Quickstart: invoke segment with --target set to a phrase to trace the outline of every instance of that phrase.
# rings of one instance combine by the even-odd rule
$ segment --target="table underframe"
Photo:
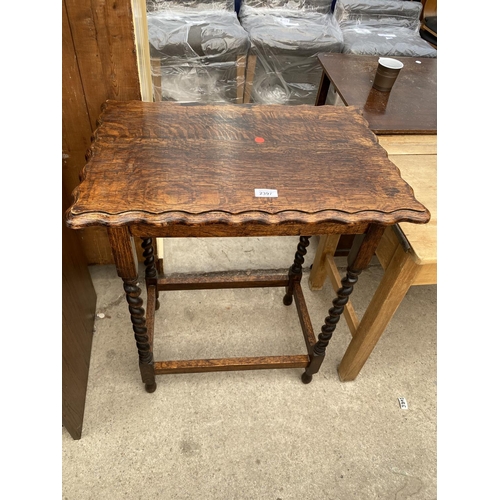
[[[360,274],[368,265],[382,236],[385,226],[378,224],[368,224],[365,233],[356,235],[354,245],[348,257],[347,271],[318,336],[314,332],[301,286],[302,268],[310,236],[300,236],[293,263],[286,273],[235,271],[208,273],[203,275],[183,274],[158,278],[154,239],[144,234],[144,229],[140,230],[141,235],[146,279],[146,309],[144,309],[138,279],[137,257],[132,235],[134,231],[125,226],[116,228],[107,228],[118,274],[123,281],[138,352],[141,377],[147,392],[154,392],[156,388],[156,375],[183,373],[288,368],[306,368],[301,377],[303,383],[310,383],[314,374],[318,372],[325,357],[326,349]],[[282,287],[286,290],[282,302],[288,307],[294,300],[308,354],[298,355],[246,357],[160,361],[154,361],[153,351],[155,324],[155,312],[160,308],[159,291],[243,288],[259,288],[264,287]]]

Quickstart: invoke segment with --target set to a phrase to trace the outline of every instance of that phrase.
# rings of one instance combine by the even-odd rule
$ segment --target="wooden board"
[[[102,103],[108,98],[121,99],[141,99],[131,4],[126,0],[117,0],[113,2],[102,0],[64,0],[62,20],[62,52],[63,128],[62,132],[63,152],[62,171],[63,181],[68,194],[79,184],[79,174],[85,163],[85,152],[90,145],[90,141]],[[87,228],[77,234],[89,264],[112,264],[113,260],[106,232],[103,228]]]
[[[390,155],[437,155],[437,135],[383,135],[378,136],[379,142]]]
[[[62,423],[73,439],[80,439],[82,433],[92,341],[96,302],[96,295],[83,251],[79,242],[76,231],[72,231],[63,224],[62,231]],[[63,192],[63,214],[69,202]]]

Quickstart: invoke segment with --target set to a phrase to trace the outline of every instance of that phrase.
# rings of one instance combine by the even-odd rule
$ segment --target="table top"
[[[437,207],[437,135],[415,136],[379,136],[379,142],[389,154],[389,159],[400,169],[402,177],[411,185],[417,198],[429,209],[431,216],[430,221],[424,225],[401,223],[400,226],[412,248],[412,257],[417,264],[422,265],[437,264],[437,222],[438,218]]]
[[[201,225],[220,224],[236,227],[249,223],[284,227],[288,224],[339,223],[344,225],[364,223],[392,224],[400,222],[426,223],[430,213],[414,196],[412,188],[404,181],[358,110],[354,108],[329,106],[201,105],[186,105],[171,102],[107,101],[100,117],[87,164],[82,171],[82,181],[73,194],[74,202],[66,214],[67,225],[74,228],[96,225],[111,227],[143,225],[163,228],[170,225]],[[256,197],[256,190],[276,190],[278,197]]]
[[[437,58],[396,57],[404,64],[390,92],[381,92],[372,88],[379,57],[331,53],[318,55],[319,61],[345,105],[361,107],[372,131],[378,134],[437,134]]]

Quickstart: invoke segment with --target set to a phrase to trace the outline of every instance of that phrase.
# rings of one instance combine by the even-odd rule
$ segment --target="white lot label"
[[[403,397],[398,398],[398,399],[400,406],[401,409],[408,409],[408,406],[405,398]]]
[[[255,197],[268,197],[272,198],[274,197],[278,197],[278,191],[275,189],[255,189]]]

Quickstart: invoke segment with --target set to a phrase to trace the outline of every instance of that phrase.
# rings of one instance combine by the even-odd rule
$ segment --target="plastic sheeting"
[[[334,11],[334,16],[337,20],[342,31],[344,44],[342,52],[349,54],[365,55],[421,57],[437,57],[437,52],[433,47],[420,37],[419,32],[422,4],[416,1],[400,0],[337,0]]]
[[[163,100],[170,100],[190,102],[226,102],[235,103],[242,102],[244,87],[244,77],[247,53],[250,46],[250,42],[247,34],[240,24],[235,13],[224,10],[213,10],[190,12],[170,9],[148,13],[148,26],[154,91],[156,96],[161,94]]]
[[[247,73],[247,85],[251,86],[251,101],[266,104],[314,104],[322,72],[317,56],[321,52],[341,52],[343,44],[342,33],[337,22],[330,11],[331,0],[300,0],[296,1],[274,0],[243,0],[240,12],[240,22],[250,36],[251,44]]]
[[[332,0],[241,0],[240,17],[243,16],[255,14],[269,14],[286,15],[301,12],[302,14],[312,12],[319,12],[325,14],[329,13],[331,9]]]
[[[234,4],[234,0],[146,0],[146,8],[147,12],[164,11],[168,10],[192,12],[199,11],[208,11],[206,10],[219,11],[224,10],[231,12],[235,10]]]
[[[407,28],[394,26],[390,27],[374,28],[365,24],[343,29],[344,41],[343,52],[348,54],[365,55],[377,55],[385,57],[393,57],[397,56],[406,57],[437,57],[437,51],[428,43],[419,36],[419,34]]]
[[[391,26],[396,26],[403,27],[417,31],[420,25],[420,16],[422,9],[422,5],[419,1],[397,0],[337,0],[335,7],[335,16],[339,24],[342,29],[355,25],[366,24],[376,27]]]

